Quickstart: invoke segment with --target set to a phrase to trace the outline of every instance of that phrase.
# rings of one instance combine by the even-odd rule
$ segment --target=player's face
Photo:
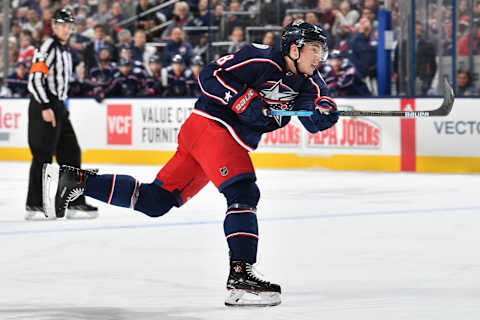
[[[54,33],[63,45],[64,44],[66,43],[69,37],[72,32],[74,27],[72,23],[61,23],[57,22],[57,23],[52,24],[52,26]]]
[[[304,74],[313,75],[314,71],[319,67],[324,58],[325,52],[322,45],[317,42],[310,42],[305,44],[302,48],[300,57],[298,61],[299,71]]]

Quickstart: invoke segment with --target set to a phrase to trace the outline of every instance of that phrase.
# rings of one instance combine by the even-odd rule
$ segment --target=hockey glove
[[[304,124],[308,131],[312,132],[316,132],[325,130],[335,125],[339,118],[339,114],[337,110],[337,106],[334,100],[326,96],[322,96],[315,101],[315,111],[312,116],[308,120],[300,118],[300,119]]]
[[[263,110],[269,107],[268,103],[262,100],[258,94],[256,90],[247,87],[239,92],[230,99],[229,103],[229,107],[237,114],[240,121],[246,123],[250,125],[256,125],[261,126],[269,121],[265,115]]]

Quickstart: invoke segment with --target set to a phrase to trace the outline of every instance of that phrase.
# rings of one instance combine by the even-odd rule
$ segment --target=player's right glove
[[[320,96],[315,102],[315,110],[318,111],[313,114],[312,119],[315,124],[320,131],[326,130],[336,124],[338,120],[339,116],[337,109],[337,105],[333,99],[329,97],[325,96]]]
[[[265,115],[263,111],[264,109],[268,108],[269,104],[260,98],[258,92],[254,89],[246,87],[231,98],[228,105],[238,116],[239,120],[248,124],[261,126],[270,121]]]

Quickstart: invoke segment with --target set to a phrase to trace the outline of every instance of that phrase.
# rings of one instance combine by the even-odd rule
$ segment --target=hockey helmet
[[[293,22],[286,26],[282,34],[281,41],[281,48],[283,56],[288,56],[290,51],[291,44],[295,44],[299,50],[302,48],[305,43],[312,42],[317,42],[321,44],[322,50],[322,61],[326,61],[328,55],[327,34],[324,29],[315,25],[305,22],[302,20],[298,20]]]
[[[194,66],[204,66],[204,63],[201,57],[199,56],[195,56],[192,58],[191,65]]]
[[[171,63],[174,64],[183,64],[185,63],[183,57],[179,54],[177,54],[173,56]]]
[[[75,17],[74,19],[73,15],[70,10],[66,9],[60,9],[54,12],[52,19],[52,23],[74,23],[75,21]]]

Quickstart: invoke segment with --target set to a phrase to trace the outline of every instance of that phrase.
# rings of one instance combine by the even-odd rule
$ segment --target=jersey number
[[[221,66],[227,62],[228,61],[234,58],[234,56],[232,53],[231,55],[227,55],[220,58],[216,60],[216,63],[220,66]]]

